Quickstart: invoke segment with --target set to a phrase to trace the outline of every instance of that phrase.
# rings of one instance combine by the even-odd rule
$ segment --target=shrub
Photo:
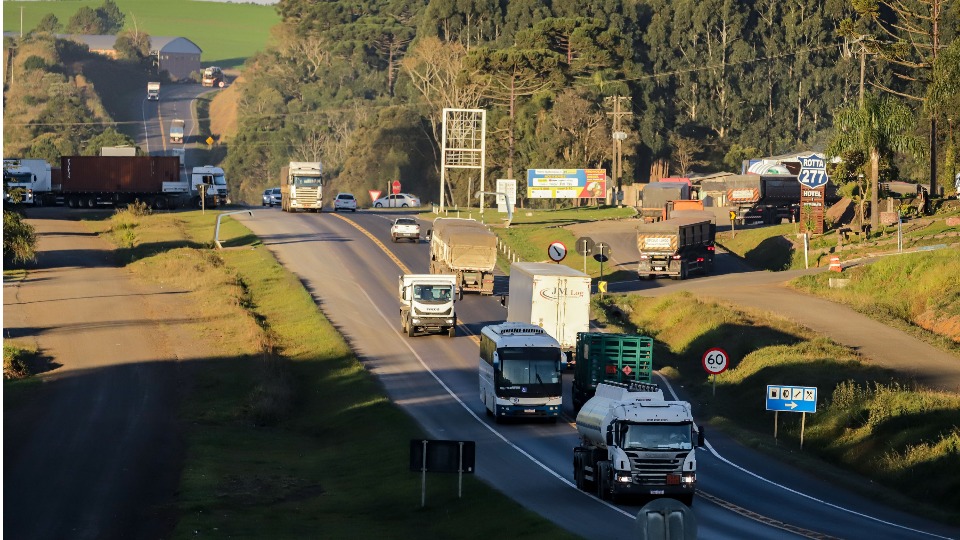
[[[38,56],[33,55],[27,58],[24,62],[23,67],[25,71],[34,70],[46,70],[47,65],[44,59]]]
[[[4,364],[3,371],[5,379],[21,379],[31,375],[28,363],[29,352],[17,347],[4,345]]]
[[[19,212],[5,209],[3,213],[3,258],[5,263],[15,266],[36,261],[36,237],[34,228],[29,224],[25,222],[22,216]]]

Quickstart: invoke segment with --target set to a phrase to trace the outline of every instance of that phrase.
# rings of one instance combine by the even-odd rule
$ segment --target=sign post
[[[716,375],[725,371],[728,367],[729,361],[729,357],[725,350],[721,348],[714,347],[707,350],[702,357],[702,364],[707,373],[712,374],[713,392],[715,396],[715,387]]]
[[[603,281],[603,263],[609,260],[610,256],[612,255],[612,251],[610,247],[607,243],[601,241],[595,244],[595,250],[594,259],[600,263],[600,268],[599,281]],[[602,291],[599,291],[602,299]]]
[[[805,427],[805,416],[807,412],[816,413],[817,387],[768,385],[766,393],[766,410],[775,410],[775,421],[774,438],[777,439],[778,417],[778,412],[782,411],[802,413],[800,446],[802,450]]]
[[[587,256],[592,254],[595,247],[595,244],[592,238],[588,237],[579,237],[576,242],[576,251],[583,256],[583,272],[586,273],[586,260]]]

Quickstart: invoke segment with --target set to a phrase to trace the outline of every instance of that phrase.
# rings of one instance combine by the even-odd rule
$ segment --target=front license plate
[[[663,490],[652,490],[651,489],[650,494],[655,495],[662,495],[666,492]]]

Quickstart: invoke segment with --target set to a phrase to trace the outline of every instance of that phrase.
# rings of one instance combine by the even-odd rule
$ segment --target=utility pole
[[[612,161],[613,177],[616,184],[616,191],[614,196],[619,206],[622,195],[622,141],[626,138],[626,134],[621,128],[621,119],[626,116],[632,116],[632,112],[628,109],[624,111],[621,107],[622,100],[627,100],[629,103],[629,98],[624,96],[612,96],[604,99],[613,102],[613,113],[606,113],[613,117],[613,128],[612,135],[614,144],[613,147],[613,157]]]

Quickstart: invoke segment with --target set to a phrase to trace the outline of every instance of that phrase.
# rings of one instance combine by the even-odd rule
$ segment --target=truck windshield
[[[296,186],[307,187],[320,187],[322,183],[322,177],[312,176],[294,176],[294,183]]]
[[[414,298],[418,301],[426,303],[445,303],[450,301],[451,297],[452,287],[441,285],[414,285]]]
[[[502,347],[497,350],[500,363],[500,371],[499,388],[508,392],[502,395],[514,395],[510,390],[516,390],[516,396],[537,397],[551,395],[557,395],[560,382],[560,349],[553,347]]]
[[[28,184],[32,182],[32,173],[17,173],[5,172],[3,177],[5,185],[12,184]]]
[[[661,424],[628,424],[624,425],[623,442],[623,449],[692,449],[692,427],[691,423],[675,424]]]
[[[227,185],[225,178],[225,176],[223,173],[213,174],[213,182],[214,184],[219,186],[223,186]]]

